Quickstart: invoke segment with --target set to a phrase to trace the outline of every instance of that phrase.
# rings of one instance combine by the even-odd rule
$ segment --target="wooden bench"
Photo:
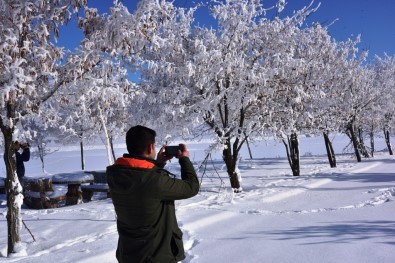
[[[52,180],[53,184],[60,185],[67,185],[66,201],[66,205],[74,205],[79,204],[83,202],[81,187],[83,184],[94,183],[94,178],[92,174],[89,174],[82,171],[77,171],[75,172],[61,173],[52,176]]]
[[[24,177],[22,185],[23,183],[24,204],[31,208],[36,209],[40,209],[57,208],[65,204],[66,194],[66,189],[59,188],[57,187],[53,188],[52,182],[50,178],[28,178]]]
[[[110,194],[108,184],[96,183],[89,185],[82,185],[81,187],[82,191],[82,195],[84,202],[88,202],[92,200],[93,194],[96,192],[102,192],[107,194],[106,197],[109,198],[110,198]]]
[[[108,184],[107,183],[107,177],[105,171],[87,171],[86,173],[92,174],[94,178],[94,182],[88,185],[81,185],[82,195],[84,202],[88,202],[92,200],[93,195],[95,192],[99,192],[106,193],[106,198],[110,198],[111,197]]]

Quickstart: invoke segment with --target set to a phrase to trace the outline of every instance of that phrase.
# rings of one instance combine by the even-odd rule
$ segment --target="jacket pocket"
[[[176,229],[178,230],[173,231],[172,235],[171,244],[171,249],[172,253],[177,260],[185,258],[184,257],[184,250],[182,238],[182,232],[180,229]]]

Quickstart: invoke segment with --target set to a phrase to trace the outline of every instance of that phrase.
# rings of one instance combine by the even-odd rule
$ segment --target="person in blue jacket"
[[[24,162],[25,162],[29,161],[30,157],[30,147],[28,143],[21,144],[20,142],[16,141],[15,140],[14,145],[16,160],[16,169],[18,178],[21,179],[25,176],[25,169]],[[19,151],[22,149],[22,152]]]

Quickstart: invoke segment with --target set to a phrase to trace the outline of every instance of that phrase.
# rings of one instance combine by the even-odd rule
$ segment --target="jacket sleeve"
[[[186,199],[194,196],[198,193],[199,189],[199,182],[194,168],[190,160],[186,157],[181,157],[179,161],[181,168],[181,179],[176,179],[164,174],[159,175],[159,178],[156,185],[156,192],[159,198],[165,200],[173,200]],[[162,169],[160,173],[164,173]]]

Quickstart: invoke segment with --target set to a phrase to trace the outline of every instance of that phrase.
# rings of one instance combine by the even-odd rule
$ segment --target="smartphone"
[[[165,146],[165,153],[167,156],[176,157],[178,155],[178,151],[181,149],[180,146],[176,145],[178,146]]]

